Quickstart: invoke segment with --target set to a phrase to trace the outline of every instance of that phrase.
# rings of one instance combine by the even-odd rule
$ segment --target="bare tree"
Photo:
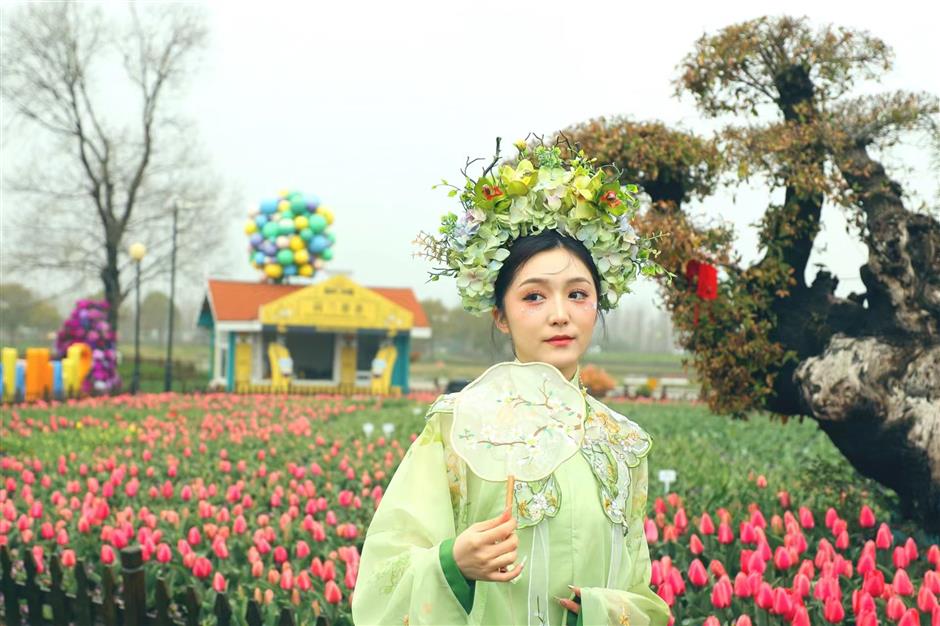
[[[122,21],[96,7],[73,3],[29,4],[4,16],[3,33],[2,94],[35,159],[18,159],[17,169],[3,183],[18,201],[13,222],[19,238],[15,256],[6,262],[22,272],[66,271],[71,278],[100,278],[111,309],[111,322],[116,328],[119,305],[133,286],[133,280],[122,280],[123,272],[132,270],[126,244],[139,240],[148,246],[148,255],[142,266],[142,282],[168,272],[171,235],[171,200],[183,199],[179,216],[179,265],[205,263],[205,250],[220,239],[222,231],[211,224],[223,212],[218,183],[194,139],[192,124],[176,111],[176,100],[208,38],[204,15],[194,5],[180,4],[133,6]],[[202,272],[182,271],[181,275],[202,276]],[[36,225],[42,223],[42,238],[36,237]]]

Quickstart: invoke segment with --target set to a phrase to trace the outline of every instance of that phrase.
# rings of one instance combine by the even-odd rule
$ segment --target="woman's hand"
[[[523,566],[514,566],[517,557],[518,537],[515,532],[517,522],[507,508],[500,516],[471,525],[455,539],[453,546],[453,554],[455,562],[466,579],[502,582],[510,581],[520,575]]]
[[[574,593],[577,600],[567,600],[569,599],[556,598],[560,604],[570,612],[578,615],[580,611],[580,588],[569,585],[569,587]]]

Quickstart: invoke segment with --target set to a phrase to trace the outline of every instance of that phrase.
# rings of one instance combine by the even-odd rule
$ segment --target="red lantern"
[[[685,273],[689,286],[689,291],[695,286],[698,299],[695,306],[695,312],[694,323],[697,327],[699,318],[699,306],[701,300],[714,300],[717,296],[717,269],[709,263],[703,261],[689,260],[686,265]]]

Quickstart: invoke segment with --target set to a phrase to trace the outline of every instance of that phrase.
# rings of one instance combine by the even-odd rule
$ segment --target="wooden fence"
[[[155,606],[149,609],[146,605],[146,583],[140,546],[129,547],[120,551],[122,571],[120,591],[110,567],[103,570],[100,589],[89,580],[84,563],[79,560],[74,567],[77,589],[74,596],[64,592],[62,567],[57,556],[53,555],[48,562],[52,588],[46,589],[38,584],[36,566],[29,554],[23,561],[26,577],[25,583],[14,581],[13,563],[7,546],[0,547],[0,593],[3,597],[1,623],[11,626],[69,625],[88,626],[196,626],[207,623],[228,626],[233,623],[233,612],[225,594],[218,594],[210,616],[203,613],[196,591],[191,585],[186,588],[182,607],[173,604],[165,580],[157,578],[155,589]],[[264,626],[261,607],[253,599],[248,602],[244,618],[249,626]],[[296,626],[293,611],[282,607],[276,626]],[[329,622],[323,615],[317,619],[316,626],[329,626]]]

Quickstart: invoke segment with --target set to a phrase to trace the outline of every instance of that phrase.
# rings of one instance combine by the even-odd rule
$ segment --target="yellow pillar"
[[[0,354],[0,359],[2,359],[3,370],[2,393],[3,400],[12,400],[15,395],[15,382],[17,355],[17,350],[14,348],[3,348]]]

